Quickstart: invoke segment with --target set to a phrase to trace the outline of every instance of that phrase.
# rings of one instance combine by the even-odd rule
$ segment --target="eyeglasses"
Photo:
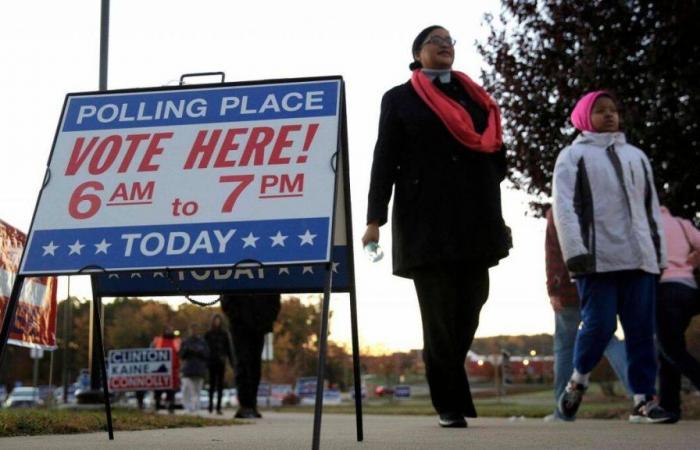
[[[455,40],[450,37],[444,38],[440,36],[435,35],[426,39],[423,43],[423,45],[430,43],[438,46],[443,45],[447,46],[452,47],[456,44],[456,40]]]

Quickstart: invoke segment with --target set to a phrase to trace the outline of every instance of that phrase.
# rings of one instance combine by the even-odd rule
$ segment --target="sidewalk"
[[[393,416],[365,415],[365,441],[360,443],[356,442],[354,415],[325,414],[323,418],[321,449],[462,449],[529,448],[533,449],[554,448],[678,449],[697,448],[700,438],[700,422],[682,421],[674,425],[636,425],[617,420],[581,420],[571,424],[548,424],[539,419],[516,421],[497,418],[474,419],[469,421],[469,429],[440,429],[433,416]],[[143,449],[187,450],[196,449],[311,449],[313,416],[309,414],[267,412],[264,419],[237,426],[176,429],[132,432],[115,432],[115,441],[109,441],[106,433],[8,438],[0,438],[0,448],[42,450],[55,449],[78,450]]]

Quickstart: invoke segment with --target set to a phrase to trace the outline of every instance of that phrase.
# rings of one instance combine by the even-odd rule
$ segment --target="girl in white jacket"
[[[582,324],[577,335],[574,353],[574,373],[559,402],[559,413],[568,418],[574,418],[587,387],[590,373],[599,361],[616,328],[618,314],[625,334],[630,388],[634,393],[634,407],[629,421],[640,423],[656,423],[669,421],[670,416],[653,401],[657,368],[654,340],[654,311],[657,277],[666,263],[666,253],[658,202],[649,161],[641,150],[627,143],[624,134],[620,131],[617,104],[607,91],[596,91],[587,94],[579,100],[571,115],[572,123],[581,133],[571,145],[562,150],[555,165],[553,185],[553,212],[562,252],[571,275],[575,277],[581,301]]]

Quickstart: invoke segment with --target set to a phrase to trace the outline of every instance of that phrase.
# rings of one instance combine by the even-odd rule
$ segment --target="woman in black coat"
[[[477,417],[463,364],[478,325],[480,311],[488,296],[489,285],[488,270],[508,254],[510,238],[501,213],[500,185],[506,171],[498,107],[483,89],[462,73],[451,70],[454,59],[454,42],[446,29],[432,25],[419,33],[412,46],[413,62],[410,67],[413,72],[411,80],[388,91],[382,100],[378,139],[375,147],[370,184],[366,231],[362,239],[363,245],[379,241],[379,227],[387,222],[388,205],[393,189],[394,197],[392,224],[394,275],[414,279],[422,317],[424,346],[423,356],[433,404],[440,417],[439,424],[444,427],[466,427],[465,417]]]

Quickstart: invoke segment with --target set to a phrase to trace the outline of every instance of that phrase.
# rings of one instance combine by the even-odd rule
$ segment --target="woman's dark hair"
[[[444,29],[444,27],[437,25],[432,25],[422,30],[416,37],[413,42],[412,46],[412,50],[411,54],[414,60],[409,64],[409,69],[412,71],[417,69],[422,68],[422,64],[415,59],[415,54],[419,52],[424,42],[427,38],[430,33],[436,29]]]

